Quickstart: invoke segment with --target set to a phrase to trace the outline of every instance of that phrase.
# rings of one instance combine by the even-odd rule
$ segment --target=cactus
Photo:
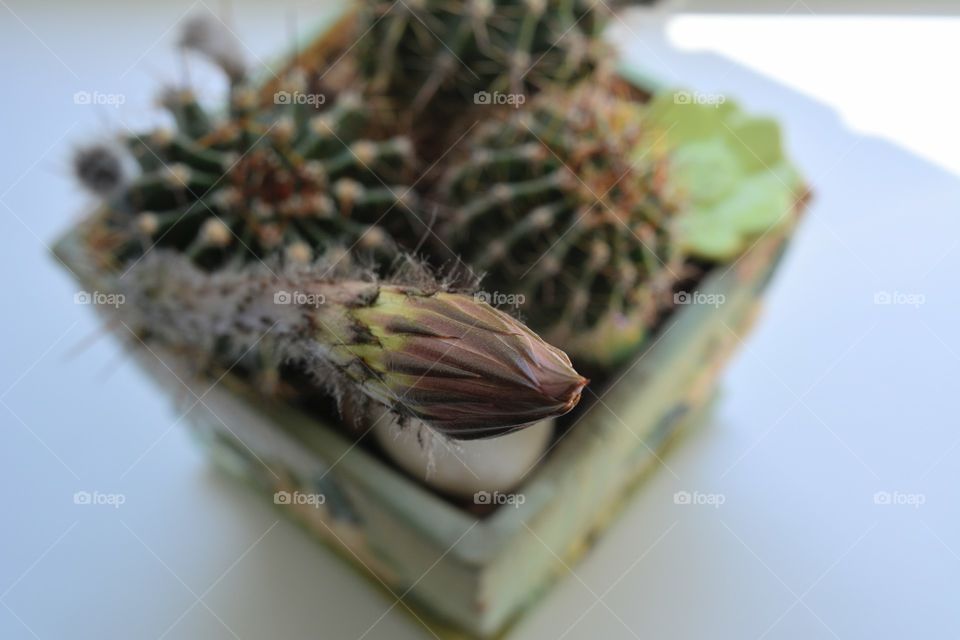
[[[335,392],[341,403],[373,400],[389,407],[401,416],[420,419],[441,433],[455,439],[490,438],[568,411],[577,403],[586,380],[573,371],[569,359],[516,320],[469,295],[454,292],[419,272],[402,274],[393,282],[380,282],[351,273],[340,255],[326,264],[249,265],[210,273],[200,270],[185,255],[161,250],[148,255],[130,270],[123,282],[127,321],[146,342],[157,342],[196,358],[198,354],[226,367],[244,363],[258,373],[289,360]]]
[[[657,317],[659,295],[669,292],[681,266],[670,240],[673,206],[666,194],[666,166],[644,124],[642,104],[613,81],[583,83],[573,90],[555,90],[541,94],[523,110],[480,126],[465,143],[465,152],[451,162],[436,186],[434,197],[446,210],[438,234],[468,264],[485,275],[484,290],[515,294],[531,327],[568,352],[577,363],[609,368],[634,352]]]
[[[677,245],[680,250],[695,257],[715,262],[725,262],[736,258],[765,233],[788,224],[794,219],[793,214],[806,196],[806,189],[800,175],[784,156],[779,127],[773,119],[748,116],[734,102],[715,96],[713,101],[693,100],[690,92],[663,92],[652,99],[646,117],[651,127],[662,133],[665,150],[669,157],[670,189],[681,210],[677,217]]]
[[[339,93],[328,107],[310,89],[310,80],[294,66],[284,73],[285,82],[264,100],[235,58],[235,42],[208,21],[188,21],[181,43],[221,65],[231,84],[228,112],[220,119],[204,110],[190,91],[166,91],[161,102],[175,118],[177,132],[158,131],[79,149],[74,158],[75,174],[104,204],[86,236],[100,261],[125,270],[117,282],[128,301],[123,310],[143,340],[158,342],[202,365],[241,368],[269,393],[282,363],[289,362],[332,391],[341,402],[377,401],[402,416],[418,418],[452,439],[493,437],[568,411],[576,404],[586,381],[573,370],[567,357],[513,318],[463,293],[456,293],[418,269],[407,269],[392,283],[372,279],[387,269],[387,260],[374,261],[370,274],[342,270],[355,262],[358,245],[395,260],[402,257],[393,244],[390,226],[411,203],[405,183],[412,175],[413,157],[407,138],[387,136],[357,94]],[[336,258],[316,262],[319,254]]]
[[[386,133],[358,94],[346,92],[335,95],[312,93],[305,73],[295,67],[287,69],[276,92],[260,96],[255,83],[247,77],[230,38],[210,19],[189,20],[181,40],[183,46],[202,54],[223,68],[230,81],[229,107],[223,115],[210,114],[189,90],[165,90],[160,101],[172,116],[177,127],[128,136],[118,144],[109,141],[81,149],[74,157],[74,170],[81,182],[104,201],[105,219],[114,236],[116,260],[123,264],[155,245],[189,253],[199,266],[212,270],[233,260],[244,262],[284,250],[306,262],[329,246],[343,244],[390,254],[389,226],[412,214],[416,196],[408,186],[415,164],[409,139]],[[380,221],[388,229],[373,227]]]
[[[610,56],[599,38],[608,10],[606,4],[597,0],[416,0],[395,3],[388,0],[361,0],[357,47],[360,72],[370,83],[371,91],[395,97],[414,114],[428,111],[427,121],[438,115],[452,115],[475,103],[477,92],[524,94],[558,83],[567,84],[586,76]]]

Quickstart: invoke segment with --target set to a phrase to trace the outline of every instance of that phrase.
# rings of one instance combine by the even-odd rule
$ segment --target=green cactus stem
[[[455,96],[471,100],[478,91],[523,93],[559,82],[568,83],[583,77],[599,64],[606,51],[598,39],[607,12],[605,3],[587,0],[526,0],[521,2],[498,0],[416,0],[396,3],[385,0],[365,0],[360,4],[367,17],[362,25],[371,31],[357,41],[361,66],[376,90],[411,98],[416,111],[438,96]]]
[[[173,89],[163,92],[160,102],[174,120],[175,127],[126,136],[117,144],[112,141],[83,148],[74,156],[74,170],[82,184],[103,200],[106,223],[114,233],[116,260],[123,264],[155,246],[186,252],[203,268],[214,269],[232,261],[247,262],[295,246],[295,254],[306,258],[338,243],[391,255],[389,228],[415,216],[416,195],[409,186],[414,175],[415,159],[409,138],[384,132],[372,111],[357,93],[314,94],[301,68],[289,68],[268,101],[261,99],[254,83],[243,74],[243,65],[230,58],[232,50],[208,21],[191,21],[181,41],[191,50],[199,51],[221,66],[231,81],[228,107],[222,115],[205,110],[191,90]]]
[[[480,126],[441,177],[434,196],[445,210],[439,234],[464,261],[486,277],[483,284],[485,291],[514,294],[528,323],[548,340],[566,350],[576,362],[609,368],[635,352],[658,315],[658,298],[669,292],[681,267],[670,241],[673,204],[666,195],[666,166],[645,126],[642,105],[609,82],[590,82],[572,91],[553,91],[542,94],[523,110]]]

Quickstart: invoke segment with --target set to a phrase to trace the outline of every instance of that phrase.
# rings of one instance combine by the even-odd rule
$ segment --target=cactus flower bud
[[[403,287],[381,286],[375,303],[353,310],[353,316],[370,329],[375,340],[349,348],[375,372],[376,386],[383,388],[383,401],[396,398],[401,410],[425,421],[449,437],[460,439],[490,438],[553,416],[565,414],[576,405],[587,380],[575,372],[566,354],[548,344],[516,319],[468,295],[443,292],[426,293]]]
[[[348,275],[328,275],[321,266],[291,264],[277,272],[259,266],[209,273],[199,270],[183,255],[161,252],[149,255],[128,274],[125,312],[136,314],[127,321],[180,353],[218,354],[219,364],[235,362],[255,346],[272,361],[296,361],[318,381],[329,381],[344,401],[378,401],[403,416],[418,418],[451,439],[491,438],[569,411],[576,405],[587,380],[575,372],[567,355],[543,341],[524,324],[473,296],[447,291],[435,283],[389,284],[367,281]]]

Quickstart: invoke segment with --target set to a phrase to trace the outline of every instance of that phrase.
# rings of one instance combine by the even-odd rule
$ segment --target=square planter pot
[[[697,284],[697,293],[719,304],[678,304],[644,351],[603,386],[591,390],[604,401],[598,403],[588,391],[583,404],[560,431],[549,452],[517,491],[524,499],[482,510],[445,499],[315,415],[253,394],[242,379],[227,374],[204,398],[211,411],[199,406],[188,414],[191,431],[216,463],[260,489],[267,500],[353,564],[375,584],[407,602],[419,620],[444,637],[489,637],[501,633],[526,610],[591,546],[647,472],[657,469],[662,452],[706,411],[715,392],[718,375],[737,343],[749,328],[757,312],[761,294],[785,246],[790,226],[762,239],[731,267],[717,267]],[[82,226],[57,243],[56,254],[80,277],[82,286],[101,291],[112,291],[110,280],[94,267],[83,241]],[[172,395],[170,374],[152,354],[139,354],[140,361]],[[323,496],[318,500],[299,500],[295,496]],[[165,364],[176,360],[161,352]]]

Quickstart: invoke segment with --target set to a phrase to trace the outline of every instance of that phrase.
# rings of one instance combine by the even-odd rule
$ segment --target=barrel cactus
[[[532,327],[569,353],[579,363],[609,368],[634,353],[657,317],[659,299],[669,292],[682,267],[671,240],[673,204],[668,195],[666,164],[643,118],[644,106],[615,81],[585,83],[575,89],[544,92],[522,110],[480,125],[439,179],[433,195],[445,211],[438,236],[471,267],[486,275],[483,286],[490,296],[511,295]]]
[[[104,211],[117,259],[121,263],[156,245],[188,253],[198,265],[211,269],[235,261],[244,262],[284,251],[307,262],[317,251],[338,243],[376,252],[391,251],[389,235],[384,229],[412,214],[416,196],[409,186],[416,165],[408,138],[384,130],[358,93],[344,92],[332,95],[316,93],[305,73],[295,66],[287,69],[275,91],[265,93],[247,75],[222,30],[202,19],[189,22],[183,32],[182,45],[207,57],[223,69],[230,81],[229,103],[223,113],[214,113],[202,107],[191,90],[170,88],[159,99],[172,116],[176,128],[127,135],[119,142],[98,143],[80,149],[74,159],[75,173],[83,184],[104,200]]]
[[[599,37],[609,6],[600,0],[414,0],[407,2],[392,2],[388,0],[361,0],[360,36],[357,41],[359,68],[374,92],[397,97],[416,114],[429,107],[434,112],[454,113],[466,104],[494,102],[498,93],[523,94],[558,83],[568,84],[587,75],[610,56]]]

